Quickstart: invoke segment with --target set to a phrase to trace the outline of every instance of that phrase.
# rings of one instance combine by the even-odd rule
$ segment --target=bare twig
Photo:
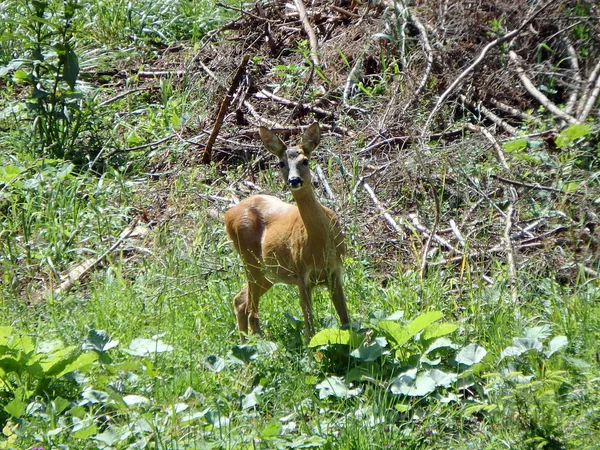
[[[496,108],[502,111],[515,117],[520,118],[524,120],[534,120],[535,117],[520,110],[511,106],[501,102],[493,98],[490,98],[486,100]]]
[[[298,11],[303,28],[308,36],[311,49],[311,60],[316,67],[320,65],[318,54],[318,44],[316,36],[308,17],[304,4],[302,0],[294,0],[294,5]]]
[[[334,119],[336,118],[336,115],[332,112],[319,107],[313,106],[299,102],[296,102],[276,95],[270,92],[265,89],[261,89],[255,96],[257,98],[267,98],[287,106],[297,107],[308,110],[320,115]]]
[[[590,92],[595,83],[596,78],[600,75],[600,60],[598,62],[592,71],[589,76],[582,95],[578,106],[576,116],[580,117],[583,110],[590,95]]]
[[[507,123],[487,108],[480,102],[476,103],[468,100],[466,96],[460,93],[459,97],[461,101],[462,101],[474,109],[477,110],[492,122],[502,128],[507,132],[512,135],[516,134],[516,129]]]
[[[543,106],[557,117],[571,124],[580,123],[577,119],[568,114],[557,106],[540,91],[538,90],[527,76],[521,65],[520,59],[516,53],[513,50],[509,51],[509,56],[514,63],[519,78],[525,89]]]
[[[426,55],[426,66],[418,86],[412,94],[410,99],[402,109],[402,113],[403,115],[418,97],[425,86],[430,75],[434,60],[433,57],[433,51],[425,28],[419,19],[410,9],[406,8],[410,19],[413,23],[419,32],[419,39]]]
[[[360,17],[359,15],[342,8],[334,5],[330,5],[329,8],[339,13],[348,17],[353,18],[359,19]]]
[[[484,127],[468,123],[463,126],[472,131],[479,132],[485,136],[492,144],[494,148],[498,162],[507,170],[509,170],[509,167],[504,157],[502,148],[497,141],[493,135]]]
[[[235,75],[228,92],[226,96],[221,103],[213,130],[206,144],[202,159],[203,164],[208,164],[211,160],[212,148],[217,137],[219,131],[221,127],[228,108],[239,85],[250,57],[249,55],[244,55]]]
[[[548,191],[558,193],[565,195],[573,195],[582,196],[583,194],[575,192],[566,192],[556,188],[541,185],[537,184],[533,184],[507,179],[497,175],[493,174],[491,176],[496,179],[502,182],[516,186],[523,187],[540,190]]]
[[[118,239],[104,252],[98,257],[88,259],[78,264],[74,267],[63,277],[61,277],[61,282],[58,287],[49,292],[53,296],[57,296],[65,293],[72,289],[76,282],[81,279],[81,277],[91,269],[96,266],[110,253],[116,250],[123,242],[125,240],[136,233],[140,236],[146,234],[146,229],[137,227],[138,220],[134,219],[132,223],[125,228],[121,233]]]
[[[582,85],[582,81],[581,76],[579,72],[580,71],[577,53],[575,49],[567,37],[563,37],[563,42],[566,50],[569,55],[567,60],[571,67],[573,73],[573,77],[575,81],[574,87],[572,88],[570,93],[569,98],[565,107],[565,112],[571,115],[579,97],[579,91]]]
[[[336,198],[333,192],[330,187],[326,177],[322,169],[318,163],[316,166],[315,164],[315,172],[320,181],[322,185],[324,190],[329,198],[331,200],[335,202]]]
[[[401,228],[395,220],[389,213],[382,203],[380,202],[375,193],[369,184],[365,180],[363,176],[360,182],[364,189],[370,197],[373,202],[382,215],[382,216],[396,233],[397,233],[403,238],[404,234]],[[334,157],[338,163],[338,164],[343,175],[348,178],[352,178],[351,174],[347,171],[338,155],[334,155]]]
[[[126,91],[119,94],[104,101],[99,104],[99,107],[103,107],[118,100],[127,96],[133,93],[134,93],[147,90],[150,88],[145,87],[141,88],[137,88]]]
[[[511,233],[514,210],[514,203],[516,199],[516,191],[511,187],[511,195],[512,199],[510,204],[509,204],[506,216],[506,223],[504,233],[504,242],[506,254],[509,273],[509,281],[511,289],[511,294],[513,303],[518,303],[518,295],[517,274],[514,255],[514,251],[511,238]]]
[[[577,118],[582,122],[586,120],[595,104],[598,97],[600,93],[600,62],[598,62],[592,74],[595,75],[595,83],[592,76],[590,76],[590,81],[589,86],[594,86],[587,98],[582,97],[583,108]]]
[[[418,215],[416,213],[412,213],[408,215],[408,217],[415,228],[429,239],[431,237],[432,239],[448,249],[458,254],[463,254],[463,252],[455,247],[450,243],[446,240],[440,237],[436,234],[420,223]]]

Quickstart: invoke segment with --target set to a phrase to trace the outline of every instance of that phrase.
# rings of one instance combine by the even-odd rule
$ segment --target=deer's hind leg
[[[244,336],[247,335],[250,327],[251,334],[260,334],[259,313],[259,303],[261,296],[271,288],[272,283],[266,279],[261,271],[247,271],[248,283],[234,298],[234,308],[242,342],[244,341]]]

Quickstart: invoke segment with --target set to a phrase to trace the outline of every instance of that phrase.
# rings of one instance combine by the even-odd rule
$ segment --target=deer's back
[[[294,205],[286,203],[273,196],[263,195],[255,195],[244,200],[226,212],[225,219],[226,229],[236,248],[246,263],[254,262],[262,267],[270,279],[287,283],[297,284],[298,276],[307,274],[316,282],[326,282],[328,272],[341,266],[341,258],[344,253],[344,240],[335,213],[326,207],[321,206],[327,218],[324,224],[322,232],[309,237],[298,208]],[[245,244],[246,249],[239,246],[241,242]]]

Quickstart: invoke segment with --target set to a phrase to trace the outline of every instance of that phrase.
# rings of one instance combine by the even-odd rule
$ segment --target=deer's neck
[[[307,232],[309,238],[314,239],[326,239],[330,233],[331,223],[331,219],[327,214],[322,206],[317,199],[311,187],[297,191],[293,191],[292,194],[295,200],[301,217]]]

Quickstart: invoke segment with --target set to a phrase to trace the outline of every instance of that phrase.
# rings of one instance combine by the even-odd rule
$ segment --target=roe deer
[[[305,334],[308,341],[314,332],[311,291],[315,284],[327,284],[336,310],[342,325],[348,324],[348,313],[342,285],[342,259],[345,251],[344,238],[336,214],[319,203],[313,191],[309,163],[310,154],[319,144],[321,135],[318,123],[314,123],[305,131],[298,146],[287,148],[280,138],[264,127],[259,128],[260,137],[266,149],[278,158],[283,177],[290,188],[297,206],[286,203],[273,196],[257,195],[249,197],[227,211],[225,215],[226,230],[243,262],[248,284],[234,297],[234,307],[242,343],[249,326],[252,333],[260,333],[258,314],[260,298],[276,281],[299,286],[300,301],[305,323]]]

